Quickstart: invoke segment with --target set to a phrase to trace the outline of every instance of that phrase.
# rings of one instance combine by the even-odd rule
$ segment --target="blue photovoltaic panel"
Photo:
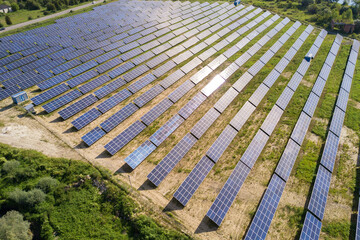
[[[91,105],[97,101],[97,98],[93,95],[91,94],[67,107],[60,111],[59,110],[59,115],[65,120],[79,112],[87,107]]]
[[[107,95],[119,88],[126,84],[126,82],[121,78],[119,78],[99,89],[94,92],[94,93],[99,99],[103,98]]]
[[[358,240],[360,239],[360,206],[359,202],[360,204],[360,200],[359,198],[358,205],[357,219],[356,228],[356,234],[355,239]]]
[[[254,165],[257,159],[261,153],[267,142],[269,138],[270,137],[263,132],[264,131],[259,130],[244,153],[240,160],[244,163],[250,168],[252,168]]]
[[[301,232],[300,239],[303,240],[310,240],[319,239],[321,230],[322,223],[313,215],[309,212],[307,212],[306,215],[303,227]]]
[[[112,78],[114,78],[124,73],[135,66],[132,62],[127,62],[122,65],[114,69],[109,72],[108,71],[108,75]]]
[[[103,64],[96,67],[96,69],[99,73],[103,73],[109,70],[110,69],[115,67],[119,65],[123,62],[120,58],[115,58]]]
[[[150,89],[146,92],[141,95],[134,100],[134,103],[139,107],[141,107],[148,103],[150,101],[157,96],[162,92],[165,90],[159,85],[156,85]]]
[[[271,88],[272,86],[278,78],[280,75],[279,71],[278,73],[275,69],[273,69],[268,76],[264,79],[263,84],[264,84],[268,87]]]
[[[339,92],[338,98],[337,99],[336,106],[338,107],[345,112],[346,112],[347,105],[349,96],[349,93],[345,91],[345,90],[341,88]]]
[[[326,83],[327,82],[320,77],[319,76],[315,83],[313,87],[312,92],[316,94],[316,95],[320,97],[323,91],[324,87]]]
[[[131,92],[126,89],[124,89],[120,91],[113,96],[107,99],[96,107],[103,113],[107,112],[118,104],[126,99],[132,95]]]
[[[208,157],[204,156],[190,173],[183,183],[180,186],[174,194],[174,198],[178,200],[183,206],[187,206],[186,205],[195,192],[199,186],[203,181],[210,171],[214,165],[214,161],[213,163]]]
[[[241,187],[249,173],[250,169],[246,165],[239,161],[228,179],[213,203],[210,208],[206,215],[208,217],[216,224],[220,226],[222,221],[224,220],[225,216],[235,199]]]
[[[87,112],[73,121],[71,122],[74,127],[78,130],[82,129],[84,127],[95,120],[96,119],[100,116],[101,116],[101,112],[94,108],[93,108]]]
[[[295,73],[292,77],[288,84],[288,87],[292,89],[293,91],[297,91],[296,90],[302,79],[303,78],[302,75],[297,72],[295,72]]]
[[[147,74],[147,75],[143,77],[134,83],[129,86],[128,88],[133,94],[137,92],[155,80],[157,78],[152,74]]]
[[[54,74],[59,74],[68,70],[75,67],[76,66],[80,65],[81,63],[78,59],[74,59],[74,60],[69,61],[52,69],[51,69]]]
[[[63,83],[51,89],[36,96],[31,99],[35,105],[38,105],[43,103],[65,92],[70,89],[67,85]]]
[[[149,155],[156,149],[156,146],[148,140],[147,140],[139,147],[137,149],[124,159],[125,162],[133,169],[134,169]]]
[[[72,76],[66,72],[64,73],[63,73],[47,80],[36,85],[42,90],[45,90],[49,88],[67,80]]]
[[[158,104],[145,114],[141,117],[141,121],[147,125],[148,126],[156,119],[174,104],[167,98],[165,98]]]
[[[181,70],[178,70],[176,71],[170,75],[165,78],[165,79],[160,82],[160,85],[165,89],[169,88],[172,85],[185,75]]]
[[[265,84],[261,84],[255,91],[251,96],[248,101],[252,103],[254,106],[258,106],[262,100],[265,96],[269,89]]]
[[[184,119],[180,116],[177,114],[170,119],[148,139],[157,146],[158,146],[171,134],[184,122]]]
[[[215,121],[220,115],[220,113],[216,110],[213,108],[211,108],[195,125],[190,131],[197,139],[201,139],[200,138]]]
[[[123,77],[126,82],[129,82],[133,80],[143,74],[149,70],[151,70],[145,65],[140,65],[140,66],[132,70],[124,75]]]
[[[245,237],[245,239],[265,239],[268,231],[270,227],[271,222],[274,216],[279,203],[286,184],[284,181],[275,174],[274,174],[271,179],[267,189],[262,199]]]
[[[96,88],[102,85],[111,80],[111,78],[107,75],[102,75],[81,86],[80,85],[78,89],[84,94],[87,93]]]
[[[309,212],[310,211],[316,216],[320,219],[322,220],[324,215],[327,198],[330,186],[331,178],[331,173],[322,166],[320,165],[318,169],[318,171],[316,175],[316,179],[313,188],[308,208]]]
[[[338,149],[339,141],[339,137],[338,137],[330,131],[329,130],[325,145],[322,155],[321,160],[321,164],[331,172],[333,171],[334,166]]]
[[[121,123],[139,109],[137,106],[132,103],[129,103],[110,117],[100,124],[100,125],[107,133],[109,132]]]
[[[154,185],[158,186],[165,178],[176,165],[185,155],[191,148],[196,142],[196,138],[190,134],[188,133],[165,157],[149,174],[147,177]]]
[[[276,105],[282,109],[283,110],[285,110],[290,101],[291,100],[294,93],[295,92],[288,87],[286,87],[278,99],[276,103]]]
[[[227,125],[220,135],[215,141],[207,152],[206,154],[210,159],[216,163],[220,158],[237,134],[238,133],[232,126],[228,125]]]
[[[345,112],[344,112],[337,107],[336,106],[332,117],[332,118],[329,130],[333,132],[336,136],[340,137],[341,132],[345,116]]]
[[[2,100],[18,92],[20,92],[20,90],[18,86],[12,86],[12,87],[1,90],[0,91],[0,100]]]
[[[113,155],[121,149],[127,144],[134,138],[142,131],[147,127],[142,123],[139,121],[137,121],[134,123],[129,127],[112,140],[107,144],[105,145],[105,149],[112,155]]]
[[[77,89],[74,90],[44,105],[43,106],[43,107],[47,113],[49,113],[61,107],[74,100],[82,95]]]
[[[174,63],[175,62],[171,60],[169,61],[155,69],[153,72],[154,75],[159,78],[160,77],[165,74],[165,73],[169,71],[177,65]]]
[[[280,177],[286,181],[287,181],[289,177],[300,150],[300,146],[294,141],[290,138],[289,140],[284,151],[282,155],[275,171]]]
[[[202,103],[206,100],[206,96],[200,92],[194,96],[186,105],[179,110],[178,114],[181,116],[185,119],[187,119]]]
[[[314,113],[319,100],[319,97],[315,94],[312,92],[311,92],[303,109],[303,111],[309,115],[312,118]],[[321,79],[320,81],[322,81]]]
[[[71,88],[73,88],[93,78],[97,76],[99,74],[96,71],[92,70],[93,71],[89,71],[82,74],[66,82]]]
[[[281,109],[276,105],[274,105],[270,112],[267,116],[262,125],[261,124],[261,129],[270,136],[273,132],[281,117],[283,113],[283,110]]]
[[[89,146],[91,146],[93,144],[106,134],[101,128],[97,127],[95,128],[82,137],[82,140]]]
[[[255,111],[256,107],[249,102],[247,101],[237,114],[234,116],[230,123],[230,125],[236,129],[238,132],[246,122],[253,112]]]
[[[303,112],[301,112],[300,116],[295,126],[291,135],[291,138],[300,145],[302,145],[302,143],[305,137],[311,121],[311,117],[310,117],[306,114]]]

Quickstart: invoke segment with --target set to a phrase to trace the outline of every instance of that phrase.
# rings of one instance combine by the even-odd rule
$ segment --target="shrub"
[[[21,206],[30,207],[34,206],[44,201],[46,197],[46,194],[39,189],[34,189],[28,192],[23,191],[18,189],[17,189],[12,192],[9,193],[9,199]]]
[[[314,0],[302,0],[301,3],[302,7],[306,7],[309,6],[309,5],[314,3]]]
[[[30,16],[29,15],[28,20],[32,20],[32,17]]]
[[[307,11],[312,14],[316,14],[318,10],[318,8],[316,4],[312,4],[308,6]]]
[[[12,11],[16,12],[17,11],[19,10],[19,5],[16,3],[12,3],[11,6]]]
[[[19,171],[20,169],[20,162],[19,162],[15,160],[10,160],[12,161],[8,161],[3,164],[2,171],[7,174],[8,177],[13,178],[14,178]]]
[[[59,183],[58,180],[55,179],[51,177],[44,177],[40,179],[36,187],[40,189],[44,192],[47,193],[52,191],[57,187]]]
[[[7,15],[6,14],[5,19],[7,25],[12,25],[12,22],[9,16]]]
[[[31,10],[36,10],[40,9],[40,4],[37,2],[35,2],[30,0],[28,1],[27,1],[25,5],[26,9]]]
[[[15,239],[23,240],[32,239],[32,234],[30,230],[30,223],[27,221],[23,220],[23,217],[19,212],[15,211],[9,211],[1,218],[0,219],[0,239],[6,240]]]
[[[55,11],[56,9],[55,5],[52,3],[48,3],[47,6],[47,11]]]

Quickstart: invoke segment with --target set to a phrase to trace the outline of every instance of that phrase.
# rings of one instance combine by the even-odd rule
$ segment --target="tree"
[[[55,11],[56,9],[55,5],[52,3],[50,1],[47,5],[47,10],[50,11]]]
[[[45,201],[46,195],[46,194],[39,189],[34,189],[28,192],[17,189],[15,189],[15,190],[9,193],[9,199],[16,203],[20,206],[28,207],[32,207],[44,201]]]
[[[19,5],[18,4],[14,2],[14,3],[11,4],[11,7],[12,11],[16,12],[17,11],[19,10]]]
[[[24,220],[23,221],[23,217],[19,212],[15,211],[9,211],[1,218],[0,219],[0,239],[7,240],[17,239],[20,240],[28,240],[32,239],[32,234],[30,230],[30,224],[28,221]]]
[[[53,190],[57,187],[59,183],[58,180],[55,179],[51,177],[44,177],[40,179],[37,185],[37,188],[41,189],[43,192],[47,193]]]
[[[302,7],[307,7],[309,5],[314,3],[314,0],[303,0],[301,1]]]
[[[31,10],[36,10],[40,9],[40,4],[37,2],[35,2],[30,0],[28,1],[27,1],[25,5],[26,9]]]
[[[349,7],[346,11],[345,10],[341,16],[342,16],[342,21],[345,23],[353,23],[353,16],[352,11]]]
[[[7,25],[12,25],[12,22],[9,16],[7,15],[6,14],[5,19]]]
[[[15,160],[11,160],[4,163],[2,169],[3,172],[6,173],[9,178],[14,178],[18,172],[20,168],[20,162],[19,162]],[[9,24],[7,19],[6,22],[8,25],[11,25],[11,23]],[[8,17],[7,15],[6,17]]]

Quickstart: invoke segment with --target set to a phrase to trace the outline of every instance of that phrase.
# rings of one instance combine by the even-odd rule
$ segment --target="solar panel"
[[[99,73],[103,73],[116,66],[117,66],[123,62],[120,58],[115,58],[103,64],[96,67],[96,69]]]
[[[314,112],[315,112],[319,99],[318,95],[317,97],[313,92],[311,92],[303,109],[303,111],[309,115],[311,117],[313,117]]]
[[[221,113],[226,109],[235,98],[238,94],[238,93],[235,89],[231,88],[229,88],[225,94],[215,103],[214,108],[220,112]]]
[[[174,103],[175,103],[188,92],[192,89],[195,85],[192,81],[188,80],[181,85],[177,88],[168,96],[170,100]]]
[[[345,116],[345,112],[344,112],[337,107],[336,106],[332,117],[332,118],[329,130],[333,132],[336,136],[340,137],[341,131],[343,124]]]
[[[67,85],[63,83],[51,89],[36,96],[31,99],[32,101],[35,105],[39,105],[61,94],[65,92],[70,89]]]
[[[160,85],[165,89],[169,88],[172,85],[185,75],[181,70],[177,70],[177,71],[173,73],[160,82]]]
[[[236,129],[238,132],[246,122],[252,113],[255,111],[256,107],[249,102],[246,102],[236,115],[233,118],[230,123],[230,125]]]
[[[124,85],[127,83],[121,78],[119,78],[113,81],[101,88],[95,91],[94,93],[99,99],[103,98],[107,95]]]
[[[93,95],[91,94],[67,107],[60,111],[59,110],[59,115],[65,120],[69,118],[77,113],[91,105],[97,101],[97,98]]]
[[[188,73],[195,68],[201,64],[203,62],[198,58],[196,57],[190,61],[182,67],[181,68],[182,71],[187,74]]]
[[[147,52],[133,59],[132,62],[136,65],[138,65],[147,60],[153,57],[154,56],[156,56],[150,51]]]
[[[104,113],[108,111],[126,99],[132,95],[132,93],[126,89],[123,89],[111,97],[107,99],[103,102],[96,106],[102,113]]]
[[[289,87],[286,87],[278,99],[276,103],[277,107],[278,106],[283,110],[285,110],[287,106],[291,100],[294,93]]]
[[[155,54],[155,55],[159,55],[161,52],[165,51],[170,48],[172,47],[169,43],[165,43],[151,50],[151,52]]]
[[[302,75],[297,72],[295,72],[295,73],[292,77],[287,86],[295,92],[303,77],[302,76]]]
[[[134,100],[134,103],[139,107],[141,107],[148,103],[150,101],[157,96],[162,92],[165,90],[159,85],[156,85],[154,86],[146,92],[141,95]]]
[[[360,237],[360,214],[359,216],[360,210],[360,204],[358,204],[357,220],[356,227],[356,232],[355,239],[359,239]]]
[[[240,56],[240,57],[235,60],[235,63],[240,67],[246,63],[251,57],[251,55],[246,52],[245,53]]]
[[[164,53],[160,55],[147,62],[146,65],[151,68],[153,68],[161,63],[165,61],[169,58],[169,57],[165,54]]]
[[[92,70],[93,71],[89,71],[82,74],[66,82],[71,88],[73,88],[93,78],[97,76],[99,74],[96,71]]]
[[[121,53],[117,50],[113,50],[100,56],[94,59],[94,60],[100,64],[105,62],[112,58],[116,57]],[[98,70],[100,66],[98,66],[97,68]],[[117,60],[120,60],[118,57]],[[121,63],[120,61],[119,65]]]
[[[300,146],[294,141],[290,138],[289,140],[282,155],[275,171],[280,177],[286,181],[287,181],[291,173],[294,164],[297,158],[298,154],[300,150]]]
[[[203,61],[207,60],[210,56],[214,55],[217,51],[212,47],[208,49],[202,53],[198,56],[200,60],[201,59]]]
[[[188,133],[177,145],[173,148],[157,166],[151,171],[147,177],[154,185],[158,186],[165,178],[176,165],[185,155],[192,147],[196,142],[196,138],[190,134]]]
[[[47,113],[53,112],[55,110],[61,107],[74,100],[82,95],[77,89],[75,89],[70,92],[69,92],[62,96],[44,105],[43,106],[43,107]]]
[[[341,84],[341,88],[342,88],[348,92],[350,92],[352,82],[352,78],[345,74],[344,73],[343,79]]]
[[[266,144],[268,139],[269,139],[269,136],[263,132],[264,131],[259,130],[244,153],[240,160],[250,168],[252,168],[254,165],[257,159],[261,153]]]
[[[204,156],[190,173],[183,183],[182,183],[178,189],[174,194],[174,198],[178,200],[184,207],[188,202],[199,186],[205,178],[210,171],[214,165],[214,161],[213,163],[208,157]]]
[[[126,61],[144,52],[143,51],[143,50],[139,48],[136,48],[132,50],[125,53],[120,56],[123,61]]]
[[[327,82],[320,77],[319,76],[315,83],[313,87],[312,92],[316,94],[316,95],[320,97],[323,91],[323,89],[326,83]]]
[[[148,139],[157,146],[158,146],[171,134],[184,122],[184,119],[178,115],[177,114],[170,119],[159,129]]]
[[[139,109],[137,106],[132,103],[127,104],[127,105],[100,124],[100,125],[107,133],[109,132],[121,123]]]
[[[291,138],[300,145],[302,145],[302,143],[305,137],[307,131],[309,127],[311,121],[311,117],[310,117],[306,114],[303,112],[302,112],[295,126],[291,135]]]
[[[325,145],[322,155],[321,159],[321,163],[325,168],[331,172],[332,172],[335,164],[335,161],[339,143],[339,138],[334,134],[330,131],[328,134]]]
[[[194,54],[196,54],[206,48],[208,46],[203,42],[200,43],[190,49],[190,51]]]
[[[114,69],[109,72],[108,73],[108,74],[113,80],[116,76],[117,77],[122,74],[129,70],[135,66],[134,63],[131,62],[127,62]]]
[[[105,149],[112,155],[113,155],[121,149],[133,139],[142,131],[147,127],[142,123],[140,121],[136,121],[130,126],[107,144],[105,145]]]
[[[96,119],[101,116],[101,114],[97,109],[93,108],[87,112],[76,119],[75,120],[71,122],[74,127],[78,130],[82,129],[84,127],[95,120]]]
[[[207,152],[208,153],[206,153],[209,158],[216,163],[235,137],[237,134],[237,132],[232,126],[228,125],[226,127],[220,135],[215,141]]]
[[[0,100],[2,100],[18,92],[20,92],[20,90],[18,86],[14,86],[7,88],[3,90],[0,90]]]
[[[274,130],[280,119],[283,113],[283,110],[277,106],[275,105],[267,116],[265,120],[261,126],[261,129],[270,136]]]
[[[309,211],[310,211],[321,220],[323,219],[325,208],[331,180],[331,173],[322,166],[320,165],[317,173],[311,196],[308,207]]]
[[[210,74],[212,72],[212,68],[211,70],[208,66],[206,66],[200,70],[195,74],[192,76],[191,76],[190,80],[195,84],[197,84]]]
[[[274,174],[271,179],[267,189],[262,199],[254,217],[252,221],[248,231],[246,234],[245,239],[265,239],[265,238],[270,227],[271,222],[274,216],[279,203],[286,184],[284,181],[275,174]]]
[[[201,91],[204,95],[208,97],[222,85],[225,81],[220,75],[216,75]]]
[[[340,89],[336,104],[337,108],[338,107],[345,112],[346,112],[346,111],[349,95],[350,94],[343,89]]]
[[[195,125],[190,131],[197,139],[201,139],[200,138],[215,121],[220,115],[220,113],[213,108],[211,108]]]
[[[101,128],[97,127],[96,127],[82,137],[82,140],[89,146],[93,145],[93,144],[106,134]]]
[[[147,125],[148,126],[156,119],[161,115],[174,104],[167,98],[165,98],[158,104],[145,114],[141,117],[141,121]]]
[[[156,146],[149,141],[147,140],[139,147],[137,149],[124,159],[125,162],[133,169],[134,169],[149,155],[156,149]]]
[[[179,64],[187,60],[193,56],[193,54],[189,51],[185,51],[185,52],[179,55],[172,60],[177,64]]]
[[[78,88],[83,94],[87,93],[92,90],[98,87],[111,80],[111,78],[107,75],[102,75],[83,85]]]
[[[169,71],[177,65],[174,63],[175,62],[171,60],[167,62],[154,70],[153,73],[156,77],[159,77],[163,75],[167,72]]]
[[[249,173],[250,169],[246,165],[239,161],[228,179],[213,203],[210,208],[206,215],[217,225],[220,226],[222,221],[224,220],[225,216],[235,199],[237,194]]]

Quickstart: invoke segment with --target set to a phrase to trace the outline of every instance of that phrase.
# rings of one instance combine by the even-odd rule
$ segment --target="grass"
[[[317,136],[321,137],[322,140],[325,140],[326,139],[327,129],[327,124],[321,121],[315,121],[315,123],[311,130],[311,132],[317,135]]]
[[[297,167],[295,176],[299,179],[307,183],[312,183],[314,177],[317,164],[320,154],[320,149],[321,151],[320,145],[312,141],[307,141],[304,147],[304,151],[305,153],[300,161],[298,166]]]
[[[349,239],[350,229],[350,222],[346,220],[337,220],[332,221],[324,221],[323,224],[322,231],[328,235],[324,237],[326,238],[324,239]]]

